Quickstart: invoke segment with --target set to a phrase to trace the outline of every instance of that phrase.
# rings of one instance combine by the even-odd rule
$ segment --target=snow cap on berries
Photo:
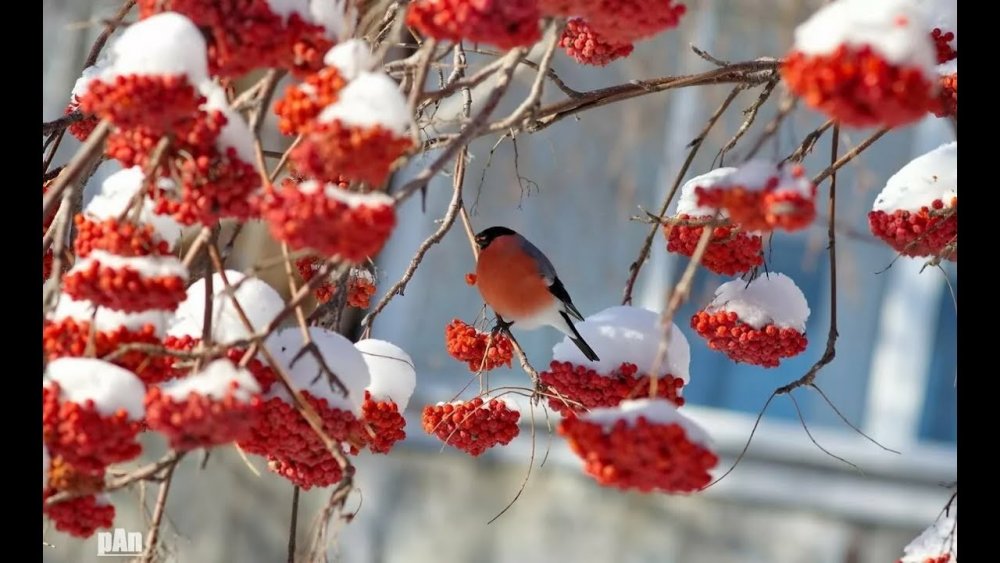
[[[733,167],[722,167],[711,171],[688,180],[681,188],[679,199],[677,204],[676,213],[696,217],[714,216],[717,210],[711,207],[697,205],[697,199],[696,188],[708,189],[727,182],[727,180],[737,169]],[[721,210],[721,217],[727,217],[725,210]]]
[[[69,273],[88,270],[92,263],[96,262],[103,266],[117,270],[128,269],[136,271],[140,277],[147,279],[156,278],[170,278],[175,277],[186,280],[189,272],[180,260],[172,256],[142,256],[130,257],[120,256],[101,250],[94,250],[86,257],[76,262]]]
[[[756,329],[772,324],[779,328],[791,328],[804,333],[810,312],[805,296],[789,276],[779,273],[771,273],[759,277],[748,283],[740,278],[723,284],[716,290],[715,297],[706,310],[708,312],[727,311],[735,313],[741,321]]]
[[[580,416],[585,420],[600,425],[606,429],[610,429],[619,421],[625,421],[627,425],[634,426],[640,417],[645,418],[648,423],[667,425],[676,423],[683,428],[689,440],[708,448],[712,445],[709,435],[702,427],[681,413],[675,404],[668,400],[656,399],[638,399],[634,400],[625,400],[616,407],[596,408]]]
[[[642,308],[627,306],[610,307],[575,325],[580,334],[600,356],[600,361],[595,362],[589,361],[568,337],[553,347],[553,360],[588,367],[600,373],[611,373],[625,363],[635,364],[639,372],[658,377],[663,374],[652,374],[659,346],[663,335],[658,314]],[[688,383],[689,379],[690,349],[687,339],[675,323],[669,333],[668,349],[665,361],[660,370]]]
[[[327,52],[323,60],[325,65],[334,67],[345,80],[350,81],[373,68],[376,62],[368,43],[362,39],[350,39],[336,45]]]
[[[208,70],[205,39],[198,27],[185,16],[171,12],[165,12],[142,20],[125,28],[120,37],[109,46],[109,67],[103,78],[129,74],[150,75],[184,75],[192,85],[208,80]]]
[[[226,278],[231,286],[236,288],[232,295],[239,303],[255,331],[261,330],[276,317],[284,307],[284,302],[279,294],[265,282],[256,278],[249,278],[238,271],[226,270]],[[227,343],[251,337],[251,333],[245,327],[220,274],[216,273],[213,277],[212,340],[218,343]],[[203,327],[205,300],[205,281],[203,277],[190,286],[187,291],[187,299],[181,303],[175,314],[174,321],[168,332],[171,336],[190,336],[201,339]]]
[[[254,135],[249,126],[240,114],[229,105],[225,92],[221,87],[210,81],[199,85],[199,91],[207,100],[201,109],[206,112],[215,111],[221,112],[226,117],[226,123],[222,128],[215,142],[220,153],[225,154],[229,148],[233,149],[240,160],[249,163],[255,162]]]
[[[146,177],[141,167],[136,166],[131,168],[119,170],[106,178],[101,185],[99,192],[88,202],[84,209],[85,214],[96,219],[118,218],[125,213],[138,191],[145,186]],[[172,246],[181,239],[183,226],[168,215],[161,215],[153,213],[154,203],[148,198],[144,198],[139,221],[152,226],[158,237]],[[172,181],[165,178],[157,179],[157,186],[166,189],[173,185]]]
[[[381,126],[400,135],[404,134],[409,126],[411,118],[406,101],[395,82],[383,73],[362,72],[340,92],[338,101],[332,104],[322,111],[318,117],[319,122],[328,123],[338,120],[345,125],[363,128],[375,126]]]
[[[354,346],[361,353],[369,371],[371,381],[366,390],[371,394],[372,399],[379,401],[391,400],[395,403],[400,411],[404,411],[415,389],[416,381],[416,373],[412,359],[405,351],[393,344],[385,341],[374,339],[365,339],[357,342]]]
[[[911,0],[881,0],[874,2],[867,0],[837,0],[821,8],[795,30],[795,49],[809,55],[830,55],[843,45],[855,48],[868,46],[892,65],[922,68],[925,77],[933,77],[937,57],[929,34],[931,29],[926,12]]]
[[[759,191],[774,187],[782,191],[790,190],[808,198],[813,198],[813,185],[809,179],[802,174],[794,175],[792,166],[778,166],[774,162],[763,159],[753,159],[742,164],[733,172],[725,178],[725,185],[739,186],[752,191]]]
[[[890,214],[898,210],[917,211],[924,207],[932,207],[934,201],[939,200],[946,206],[951,206],[952,199],[957,198],[957,141],[941,146],[909,162],[888,180],[885,187],[876,199],[872,211],[883,211]]]
[[[163,384],[160,387],[164,394],[177,401],[184,401],[191,393],[197,393],[203,397],[215,400],[223,400],[229,393],[237,400],[244,403],[249,402],[251,398],[261,392],[260,386],[254,377],[246,369],[238,368],[228,359],[218,359],[205,366],[202,370],[186,377]]]
[[[349,340],[338,333],[315,327],[309,328],[309,335],[326,365],[347,389],[348,393],[346,398],[338,386],[328,379],[328,374],[322,369],[314,355],[307,351],[300,354],[305,344],[300,330],[295,326],[275,332],[266,342],[267,347],[290,376],[292,385],[298,390],[307,391],[312,395],[326,401],[330,407],[345,410],[360,416],[365,390],[371,380],[364,356]],[[284,387],[276,384],[269,393],[269,397],[279,397],[287,401],[292,401]]]
[[[111,417],[120,409],[124,409],[130,420],[141,420],[144,414],[143,401],[145,394],[145,388],[142,382],[134,373],[107,362],[90,358],[61,358],[49,362],[44,376],[43,385],[59,384],[60,400],[83,405],[91,400],[99,415]]]
[[[49,315],[49,319],[57,322],[69,318],[79,322],[94,323],[94,328],[99,332],[107,332],[122,328],[132,331],[137,331],[148,325],[153,327],[154,334],[159,337],[163,336],[171,316],[169,311],[155,309],[133,313],[126,313],[109,309],[105,307],[99,307],[89,300],[77,300],[66,294],[60,294],[57,305]]]
[[[957,562],[957,499],[955,499],[945,513],[940,516],[937,520],[904,548],[904,557],[897,563],[924,563],[928,561],[937,561],[943,556],[948,555],[952,557],[946,561]]]

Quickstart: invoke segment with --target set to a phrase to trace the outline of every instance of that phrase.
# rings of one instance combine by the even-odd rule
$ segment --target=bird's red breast
[[[552,305],[555,298],[550,292],[535,260],[523,250],[516,235],[507,235],[496,238],[480,253],[476,268],[477,286],[485,302],[498,314],[508,321],[514,321],[534,316]]]

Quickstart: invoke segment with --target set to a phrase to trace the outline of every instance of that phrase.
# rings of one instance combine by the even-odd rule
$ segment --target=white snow
[[[290,16],[294,13],[298,13],[303,20],[309,21],[309,0],[265,0],[269,8],[272,12],[287,21]]]
[[[934,200],[940,199],[946,206],[950,206],[952,198],[957,197],[957,141],[941,146],[911,161],[890,178],[885,187],[877,197],[873,206],[873,211],[882,211],[889,213],[899,210],[918,211],[923,207],[930,207]]]
[[[76,300],[66,294],[60,294],[58,303],[50,315],[50,319],[54,321],[60,321],[67,318],[85,322],[93,322],[97,331],[102,332],[109,332],[122,327],[128,330],[135,331],[139,330],[146,325],[153,325],[156,337],[162,337],[173,313],[163,310],[151,310],[134,313],[125,313],[98,306],[87,300]],[[97,310],[96,317],[93,313]]]
[[[904,556],[899,563],[922,563],[930,558],[935,558],[945,554],[950,554],[953,562],[957,562],[957,498],[952,503],[947,512],[942,514],[939,518],[908,545],[904,549]]]
[[[364,280],[374,285],[376,281],[374,274],[370,271],[364,268],[356,268],[351,268],[350,275],[351,279],[358,280]]]
[[[636,365],[640,374],[649,374],[653,369],[662,336],[659,314],[643,308],[624,306],[619,306],[606,309],[575,325],[580,334],[601,359],[597,362],[589,361],[567,336],[553,347],[553,360],[584,366],[606,376],[626,362]],[[690,349],[687,339],[677,325],[673,324],[669,333],[668,351],[661,375],[668,373],[688,383],[689,379]]]
[[[791,278],[783,274],[774,272],[756,278],[748,285],[746,281],[738,279],[723,284],[716,290],[714,299],[705,311],[711,313],[723,311],[736,313],[740,320],[756,329],[772,324],[780,328],[792,328],[804,333],[810,310],[804,295]]]
[[[186,280],[188,273],[182,262],[174,256],[155,256],[125,257],[112,254],[102,250],[94,250],[85,258],[78,261],[69,272],[89,269],[91,263],[96,262],[102,266],[117,269],[123,269],[127,268],[135,271],[142,277],[146,279],[164,277],[179,277]]]
[[[793,191],[807,197],[813,197],[813,185],[807,176],[803,175],[796,177],[792,174],[793,166],[784,166],[780,167],[772,161],[761,159],[753,159],[742,164],[733,172],[725,178],[725,184],[732,186],[739,186],[745,189],[755,191],[763,190],[774,178],[778,179],[775,189],[782,192],[787,191]]]
[[[119,217],[125,212],[135,194],[143,187],[145,176],[140,166],[120,170],[107,177],[101,185],[100,191],[93,197],[84,210],[88,216],[100,220]],[[181,238],[184,227],[170,216],[155,214],[153,202],[146,196],[139,217],[139,222],[150,224],[154,229],[158,237],[172,246]],[[169,189],[173,182],[168,179],[158,179],[158,187]]]
[[[326,36],[330,39],[335,40],[349,35],[349,30],[356,15],[354,8],[346,5],[347,0],[266,0],[271,11],[286,20],[295,12],[305,21],[324,27]]]
[[[335,374],[348,390],[348,396],[344,397],[339,387],[329,381],[312,353],[306,352],[292,365],[292,361],[303,348],[304,342],[299,327],[291,327],[276,332],[267,339],[266,346],[289,375],[293,386],[300,391],[308,391],[311,395],[324,400],[333,408],[352,411],[355,415],[360,415],[365,389],[370,383],[369,371],[364,357],[348,339],[337,333],[316,327],[309,328],[310,338],[319,350],[327,367]],[[278,397],[290,403],[291,399],[283,385],[274,385],[267,398]]]
[[[95,409],[103,416],[112,416],[120,409],[125,409],[130,420],[141,420],[144,415],[143,401],[145,394],[145,388],[141,380],[132,372],[107,362],[90,358],[59,358],[48,363],[44,377],[43,386],[54,382],[60,385],[60,399],[83,405],[89,400],[93,401]]]
[[[945,63],[941,64],[936,67],[938,75],[941,76],[947,76],[957,74],[957,58],[952,60]]]
[[[226,270],[226,278],[235,289],[234,296],[256,332],[261,330],[276,317],[284,307],[284,301],[278,293],[264,281],[256,278],[246,279],[245,275],[237,271]],[[215,343],[225,344],[250,337],[252,333],[247,331],[228,293],[221,275],[217,273],[212,278],[213,301],[212,308],[212,338]],[[175,313],[174,321],[167,333],[173,336],[190,336],[198,338],[202,337],[205,302],[205,279],[201,278],[187,289],[187,299],[181,303]]]
[[[89,89],[89,85],[92,80],[99,77],[106,70],[107,60],[101,60],[97,64],[86,67],[82,72],[81,76],[77,79],[71,92],[71,97],[75,98],[84,95]]]
[[[609,429],[619,420],[623,420],[630,426],[635,425],[640,417],[645,419],[649,423],[668,425],[676,423],[683,428],[688,439],[707,448],[711,447],[711,440],[707,432],[699,425],[681,413],[673,403],[667,400],[659,399],[638,399],[636,400],[625,400],[616,407],[596,408],[582,415],[581,418]]]
[[[106,80],[119,75],[133,74],[148,75],[184,75],[193,86],[208,80],[206,45],[204,38],[197,26],[184,16],[171,12],[164,12],[129,25],[117,40],[110,45],[109,68],[101,77]]]
[[[921,68],[926,77],[933,77],[936,60],[936,53],[930,35],[931,26],[924,9],[910,0],[837,0],[821,8],[795,30],[795,49],[810,55],[829,55],[842,45],[857,47],[869,46],[891,64]]]
[[[324,109],[318,117],[318,122],[327,123],[337,120],[346,125],[363,128],[379,125],[399,135],[403,135],[409,126],[411,119],[406,100],[395,82],[383,73],[362,72],[340,92],[337,101]]]
[[[414,391],[416,383],[416,373],[412,359],[405,351],[393,344],[385,341],[374,339],[364,339],[354,344],[355,348],[361,353],[369,371],[371,381],[367,388],[371,395],[373,400],[379,401],[390,400],[396,404],[401,413],[405,409]]]
[[[375,66],[375,59],[372,55],[370,47],[367,42],[362,39],[350,39],[336,45],[328,51],[324,57],[324,64],[336,68],[341,76],[348,81],[352,81],[363,72],[371,71]]]
[[[681,188],[676,213],[688,215],[690,217],[714,217],[717,210],[711,207],[698,206],[696,189],[700,187],[706,189],[711,188],[722,183],[733,173],[738,169],[734,167],[726,167],[716,169],[688,180]],[[721,217],[727,217],[726,212],[722,210]]]
[[[226,98],[224,90],[219,86],[211,82],[205,82],[199,86],[199,91],[206,97],[207,101],[201,108],[206,111],[217,110],[226,116],[227,121],[216,140],[216,148],[224,154],[230,147],[234,149],[238,156],[244,163],[253,164],[256,160],[253,140],[254,136],[248,125],[237,111],[231,108]]]
[[[334,40],[338,40],[348,37],[352,32],[358,14],[353,2],[346,0],[309,0],[309,13],[312,22],[324,27],[328,38]]]
[[[205,366],[202,370],[192,375],[163,384],[160,387],[164,394],[177,401],[184,401],[191,393],[197,393],[202,396],[214,400],[223,400],[229,393],[238,401],[246,403],[261,392],[260,386],[253,376],[245,369],[238,368],[230,361],[226,359],[218,359]],[[235,389],[231,385],[234,381],[237,385]]]
[[[311,194],[316,192],[322,188],[325,196],[329,198],[338,200],[352,208],[356,208],[360,206],[368,206],[372,207],[385,206],[391,206],[395,203],[391,196],[381,192],[359,193],[346,190],[333,183],[323,183],[313,180],[309,180],[298,184],[298,188],[302,193]]]

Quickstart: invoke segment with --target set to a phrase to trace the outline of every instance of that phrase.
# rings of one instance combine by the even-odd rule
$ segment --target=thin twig
[[[155,556],[158,539],[160,524],[164,514],[167,497],[169,492],[175,468],[179,458],[166,466],[165,474],[161,483],[154,509],[152,522],[145,541],[146,549],[141,558],[142,563],[149,563],[153,561]]]
[[[657,217],[663,217],[666,213],[668,208],[678,190],[694,159],[705,140],[708,134],[742,89],[740,86],[734,88],[710,118],[700,133],[690,144],[691,148],[669,191],[660,207]],[[648,257],[653,242],[661,225],[657,224],[651,227],[644,241],[636,260],[630,265],[629,273],[623,294],[622,305],[628,305],[632,303],[632,292],[640,271]]]
[[[836,256],[836,188],[837,180],[835,164],[843,159],[838,160],[839,142],[839,125],[834,125],[831,146],[831,158],[830,191],[828,207],[828,246],[831,288],[830,293],[830,323],[825,351],[819,360],[799,379],[777,389],[776,394],[780,395],[789,393],[800,386],[812,384],[818,372],[835,359],[836,351],[836,342],[839,334],[837,327],[837,279]]]
[[[290,527],[288,540],[287,559],[287,563],[295,563],[297,522],[298,516],[298,508],[300,492],[299,486],[293,484],[292,509],[291,507]]]
[[[397,205],[411,196],[415,192],[425,187],[431,179],[436,174],[474,138],[484,127],[488,118],[496,108],[500,100],[509,87],[513,72],[518,62],[526,52],[526,48],[515,48],[508,53],[498,73],[498,80],[479,113],[465,127],[457,136],[450,140],[446,147],[434,162],[418,174],[409,182],[401,187],[395,197]]]

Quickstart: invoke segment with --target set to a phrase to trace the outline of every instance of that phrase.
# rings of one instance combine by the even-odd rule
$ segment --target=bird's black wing
[[[579,321],[585,321],[582,315],[574,306],[568,293],[562,283],[557,276],[549,287],[550,294],[551,293],[564,304],[568,313]]]

